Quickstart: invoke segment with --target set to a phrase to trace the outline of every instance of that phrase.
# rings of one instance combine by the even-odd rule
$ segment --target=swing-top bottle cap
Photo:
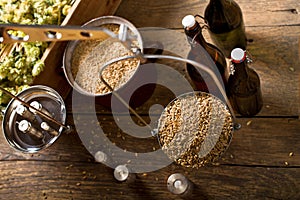
[[[97,151],[94,157],[96,158],[94,159],[98,162],[101,162],[102,163],[107,161],[107,156],[104,152],[100,151]]]
[[[178,194],[177,195],[185,193],[188,189],[189,185],[189,182],[187,178],[183,175],[179,173],[174,173],[176,174],[173,174],[168,177],[167,184],[168,190],[174,194]]]
[[[236,63],[240,63],[244,61],[246,57],[246,54],[244,50],[240,48],[236,48],[232,50],[231,55],[232,62]]]
[[[41,110],[42,107],[40,103],[36,101],[34,101],[30,103],[30,107],[31,106],[38,110]],[[29,110],[32,112],[36,112],[36,111],[30,108]]]
[[[189,28],[193,27],[196,23],[195,17],[192,15],[186,15],[182,20],[182,24],[184,28]]]
[[[21,104],[17,106],[16,111],[19,115],[23,115],[24,112],[26,112],[26,108],[22,105]]]
[[[114,171],[114,177],[119,181],[125,181],[129,176],[129,169],[124,165],[120,165],[116,167]]]
[[[48,131],[50,130],[50,126],[45,122],[42,122],[41,125],[40,125],[43,130]]]
[[[19,130],[23,132],[25,132],[29,130],[31,125],[28,121],[24,120],[22,120],[18,125]]]

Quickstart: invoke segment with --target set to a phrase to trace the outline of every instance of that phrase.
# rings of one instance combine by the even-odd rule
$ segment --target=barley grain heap
[[[183,166],[187,167],[198,168],[206,164],[214,162],[228,147],[232,136],[233,124],[232,117],[226,105],[219,99],[209,94],[197,92],[198,93],[191,93],[178,97],[167,106],[161,116],[159,122],[159,128],[158,132],[159,140],[163,150],[170,159]]]
[[[127,49],[119,42],[111,38],[104,40],[91,40],[83,41],[79,42],[75,49],[73,54],[71,63],[72,69],[71,69],[73,77],[76,77],[75,80],[78,85],[87,92],[94,94],[105,94],[111,92],[109,88],[100,80],[99,71],[102,66],[109,61],[116,58],[127,55],[134,55],[131,51]],[[117,62],[110,65],[103,71],[102,75],[104,79],[112,88],[117,89],[121,87],[125,83],[129,80],[134,73],[138,65],[138,59],[128,59],[121,61]],[[102,25],[115,33],[118,33],[119,26],[114,24],[108,25]]]

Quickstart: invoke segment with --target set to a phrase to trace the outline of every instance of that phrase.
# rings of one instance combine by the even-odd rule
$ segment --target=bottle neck
[[[209,4],[216,6],[222,6],[223,5],[225,0],[210,0]]]
[[[195,22],[197,23],[192,27],[188,28],[185,28],[185,33],[189,42],[192,47],[197,43],[204,47],[204,48],[208,45],[204,38],[202,34],[202,29],[199,24],[199,23]]]
[[[243,22],[242,12],[239,6],[235,1],[231,0],[210,0],[210,1],[205,11],[205,16],[204,16],[207,21],[211,31],[214,33],[221,33],[228,32],[240,26]]]
[[[240,78],[246,78],[248,75],[248,66],[246,58],[245,60],[239,63],[234,63],[233,61],[234,69],[235,69],[234,76],[238,76]]]

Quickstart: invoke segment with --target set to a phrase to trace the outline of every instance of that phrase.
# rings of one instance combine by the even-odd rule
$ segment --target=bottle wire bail
[[[199,24],[203,24],[205,25],[201,26],[201,28],[205,28],[209,29],[210,28],[208,24],[208,21],[205,19],[206,18],[198,14],[197,14],[193,16],[195,17],[195,19],[199,18],[203,20],[203,22],[200,22],[196,20]]]

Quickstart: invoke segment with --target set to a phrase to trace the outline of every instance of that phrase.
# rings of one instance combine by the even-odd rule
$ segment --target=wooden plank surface
[[[138,27],[144,27],[149,26],[154,27],[177,28],[182,28],[181,21],[184,16],[188,14],[197,14],[204,15],[204,10],[209,1],[205,0],[201,0],[177,1],[170,0],[160,1],[150,1],[146,3],[144,1],[128,0],[122,2],[116,14],[120,16],[128,18],[131,21]],[[284,1],[278,0],[274,0],[267,2],[264,0],[249,1],[245,0],[236,0],[242,10],[246,27],[268,26],[295,25],[299,25],[300,21],[299,15],[300,5],[299,1],[291,0]]]
[[[287,162],[289,166],[296,167],[300,167],[300,151],[299,147],[300,139],[300,121],[296,118],[278,118],[271,119],[267,118],[243,119],[238,118],[238,122],[243,126],[240,130],[234,132],[233,138],[227,152],[216,162],[223,164],[253,166],[285,167]],[[27,154],[21,153],[10,148],[2,136],[0,138],[0,161],[23,160],[32,160],[60,162],[63,161],[85,162],[94,160],[92,155],[88,151],[88,146],[82,144],[80,137],[88,137],[92,136],[89,132],[85,133],[79,131],[83,128],[88,128],[91,126],[86,121],[94,121],[93,116],[85,116],[80,123],[82,123],[81,129],[78,128],[79,136],[74,132],[69,134],[63,134],[53,146],[36,154]],[[157,140],[151,137],[150,132],[148,138],[144,139],[133,137],[130,132],[121,131],[116,123],[110,116],[98,116],[101,124],[96,130],[88,130],[101,134],[102,129],[107,137],[119,147],[135,153],[153,152],[153,147],[159,148]],[[129,122],[128,117],[120,116],[119,121]],[[68,116],[68,122],[72,124],[72,116]],[[95,140],[95,145],[99,143]],[[280,126],[273,126],[278,124]],[[289,156],[291,152],[293,155]],[[133,124],[129,126],[135,126]],[[147,128],[145,132],[147,133]]]
[[[187,199],[265,199],[299,199],[300,181],[300,172],[298,168],[252,168],[240,166],[217,166],[191,171],[172,165],[167,169],[162,169],[158,171],[145,174],[138,174],[134,182],[130,184],[116,182],[113,177],[113,171],[101,164],[81,162],[60,162],[59,164],[55,162],[29,161],[18,161],[16,162],[0,162],[0,168],[1,172],[0,181],[1,196],[4,196],[9,199],[97,199],[182,199],[181,197],[171,194],[167,189],[166,180],[171,173],[182,173],[194,183],[196,187]]]

